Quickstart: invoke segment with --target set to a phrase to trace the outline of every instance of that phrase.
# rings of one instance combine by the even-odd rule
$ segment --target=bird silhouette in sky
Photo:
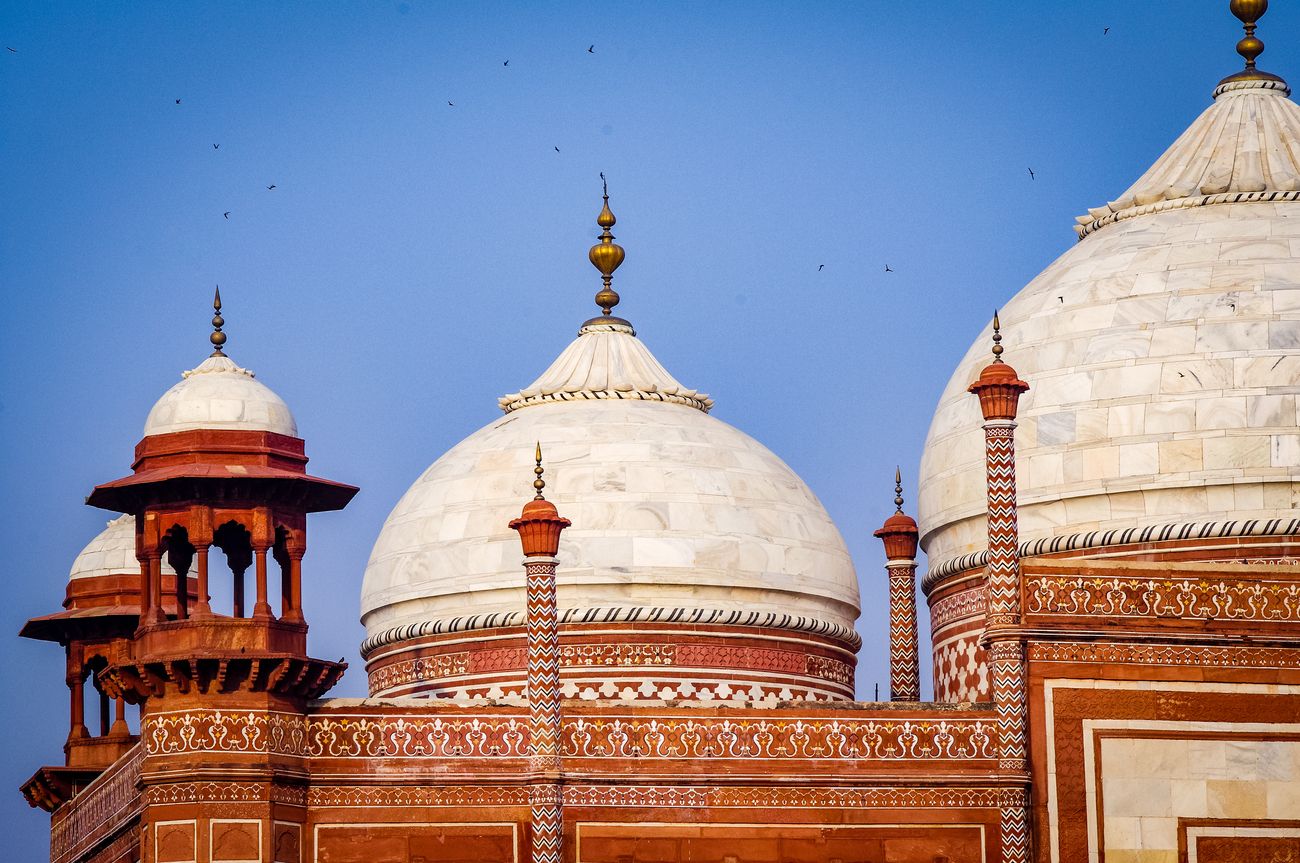
[[[884,267],[884,272],[888,273],[893,272],[894,272],[891,267],[887,264]]]
[[[508,67],[509,63],[509,60],[505,60],[507,61],[504,61],[503,66]]]
[[[267,186],[267,190],[274,190],[278,187],[274,184],[272,184]]]
[[[819,264],[818,271],[820,272],[824,268],[824,264]]]
[[[180,105],[182,101],[181,98],[177,98],[174,100],[176,105]]]
[[[229,219],[230,211],[226,211],[223,213],[223,217],[227,220]]]
[[[559,149],[557,145],[556,147],[554,147],[555,152],[559,153],[560,151],[560,147]]]
[[[594,44],[591,44],[587,50],[587,53],[591,53],[594,54]],[[12,50],[14,49],[9,49]]]
[[[1031,178],[1031,180],[1035,179],[1035,174],[1032,169],[1033,168],[1028,168],[1028,172]]]
[[[6,46],[6,50],[12,53],[18,53],[16,49],[12,47]]]
[[[214,143],[213,145],[213,149],[215,150],[219,150],[220,144],[218,143]]]
[[[1110,27],[1105,27],[1103,30],[1103,35],[1107,35],[1109,31]]]
[[[454,107],[454,102],[453,102],[449,100],[447,103],[450,106]]]

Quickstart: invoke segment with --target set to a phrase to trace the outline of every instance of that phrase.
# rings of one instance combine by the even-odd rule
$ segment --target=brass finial
[[[1268,6],[1267,0],[1231,0],[1230,7],[1231,13],[1242,22],[1245,35],[1237,44],[1236,50],[1245,60],[1245,69],[1252,70],[1256,68],[1256,58],[1264,49],[1263,43],[1254,35],[1258,19],[1266,13]]]
[[[1002,338],[1000,331],[1000,322],[998,312],[996,309],[993,315],[993,332],[992,339],[993,343],[992,352],[995,363],[1002,363],[1001,354],[1005,351],[1001,344]]]
[[[533,483],[536,492],[534,500],[544,500],[543,490],[546,484],[542,478],[544,471],[542,464],[542,453],[539,441],[536,445],[535,456],[536,465],[534,471],[536,477]]]
[[[210,341],[214,347],[212,357],[225,356],[222,349],[227,340],[227,336],[222,331],[224,320],[221,314],[222,304],[218,285],[217,284],[213,302],[214,313],[212,324],[214,330],[210,335]]]
[[[614,236],[610,230],[616,223],[616,219],[609,206],[609,200],[605,175],[601,172],[604,205],[596,221],[603,231],[599,236],[599,243],[589,249],[589,260],[602,273],[603,287],[596,295],[595,301],[602,309],[603,316],[611,316],[611,309],[619,303],[621,297],[611,288],[612,274],[623,262],[625,255],[624,248],[613,242]]]
[[[895,497],[894,502],[896,506],[896,512],[902,515],[903,509],[904,499],[902,495],[901,476],[901,469],[896,466],[895,489]]]
[[[1268,0],[1230,0],[1230,12],[1242,22],[1245,35],[1236,44],[1236,51],[1245,61],[1245,67],[1242,71],[1224,78],[1219,85],[1239,81],[1268,80],[1282,82],[1280,77],[1256,68],[1256,58],[1264,51],[1264,43],[1255,36],[1258,21],[1268,10]]]

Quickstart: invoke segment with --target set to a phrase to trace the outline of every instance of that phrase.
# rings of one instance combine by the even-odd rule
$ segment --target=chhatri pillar
[[[307,550],[307,519],[311,513],[343,509],[358,489],[308,474],[305,447],[290,416],[275,413],[279,398],[226,356],[219,295],[215,298],[211,355],[159,400],[170,412],[149,417],[129,476],[95,487],[88,504],[134,516],[136,555],[141,565],[139,622],[127,648],[112,658],[98,679],[110,695],[141,706],[141,737],[146,741],[171,741],[140,750],[144,805],[139,819],[153,845],[228,849],[228,859],[269,859],[269,848],[284,841],[300,846],[307,819],[302,788],[310,766],[302,748],[266,743],[287,729],[302,728],[309,702],[327,692],[344,672],[347,663],[310,657],[307,648],[308,625],[302,611],[301,561]],[[197,587],[192,603],[181,586],[169,591],[161,577],[164,560],[185,586],[193,569]],[[187,784],[199,775],[216,790],[195,809]],[[279,563],[277,591],[270,591],[270,561]],[[252,573],[251,608],[245,605],[244,581]],[[218,578],[231,588],[212,596]]]
[[[993,360],[968,389],[978,397],[983,415],[986,447],[988,564],[986,574],[987,613],[983,640],[990,655],[992,696],[998,719],[999,745],[999,767],[1004,773],[1028,779],[1028,748],[1026,667],[1022,623],[1020,572],[1019,567],[1014,434],[1019,397],[1030,388],[1003,359],[999,318],[996,311],[993,318]],[[1001,817],[1002,841],[1006,863],[1020,863],[1029,859],[1028,815],[1026,806],[1004,807]]]
[[[563,818],[561,795],[560,716],[560,682],[556,585],[557,557],[560,533],[572,523],[559,515],[555,506],[545,499],[541,447],[538,443],[535,455],[535,498],[524,505],[521,516],[508,525],[519,533],[524,555],[526,579],[527,692],[530,712],[529,754],[532,863],[560,863],[562,858]]]
[[[920,700],[916,601],[915,596],[916,556],[919,535],[916,521],[904,513],[900,471],[896,469],[895,511],[873,535],[882,540],[886,554],[889,591],[889,649],[890,699],[894,701],[915,702]]]

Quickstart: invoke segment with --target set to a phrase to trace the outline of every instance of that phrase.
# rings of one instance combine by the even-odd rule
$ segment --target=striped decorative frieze
[[[852,629],[835,623],[804,616],[752,611],[644,606],[629,607],[570,608],[558,610],[558,622],[561,626],[571,624],[649,623],[712,626],[730,626],[780,630],[818,635],[840,642],[854,653],[861,645],[861,637]],[[525,612],[517,611],[425,621],[384,630],[364,640],[359,648],[363,658],[369,660],[375,652],[389,645],[436,635],[485,629],[494,629],[524,626]]]
[[[1300,536],[1300,518],[1285,519],[1250,519],[1210,522],[1170,523],[1047,537],[1018,544],[1018,554],[1023,558],[1116,546],[1155,543],[1266,537]],[[953,574],[981,568],[988,564],[988,551],[980,551],[939,562],[932,566],[922,580],[922,590],[930,591],[939,581]]]
[[[1074,227],[1080,240],[1107,225],[1133,218],[1154,213],[1228,203],[1286,202],[1293,201],[1300,201],[1300,191],[1294,190],[1277,191],[1235,192],[1187,197],[1130,207],[1117,212],[1113,212],[1101,218],[1095,218]]]

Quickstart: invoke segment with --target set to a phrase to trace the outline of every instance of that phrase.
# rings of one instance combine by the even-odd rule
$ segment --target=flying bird
[[[818,270],[819,272],[824,268],[824,264],[819,264]]]
[[[228,220],[230,213],[230,211],[226,211],[223,213],[223,217]]]
[[[555,152],[559,153],[560,151],[560,150],[557,145],[556,147],[554,147]]]
[[[454,107],[454,102],[450,101],[449,101],[446,103],[450,106]]]
[[[175,102],[176,105],[180,105],[182,100],[180,99],[182,98],[177,98],[176,97]]]
[[[504,61],[503,66],[508,67],[509,63],[509,60],[505,60],[507,61]]]
[[[1103,30],[1103,35],[1107,35],[1109,31],[1110,27],[1105,27]]]
[[[12,53],[18,53],[16,49],[12,47],[6,46],[6,50]]]
[[[220,144],[218,143],[214,143],[213,146],[214,150],[218,150],[220,146]]]
[[[889,266],[887,263],[884,268],[884,272],[888,273],[891,272],[895,272]]]
[[[278,187],[274,184],[272,184],[267,186],[267,190],[274,190]]]
[[[1028,172],[1031,178],[1031,180],[1035,179],[1035,174],[1032,169],[1033,168],[1027,168]]]
[[[587,50],[587,53],[593,53],[594,55],[594,44],[591,44]],[[9,49],[12,50],[14,49]]]

